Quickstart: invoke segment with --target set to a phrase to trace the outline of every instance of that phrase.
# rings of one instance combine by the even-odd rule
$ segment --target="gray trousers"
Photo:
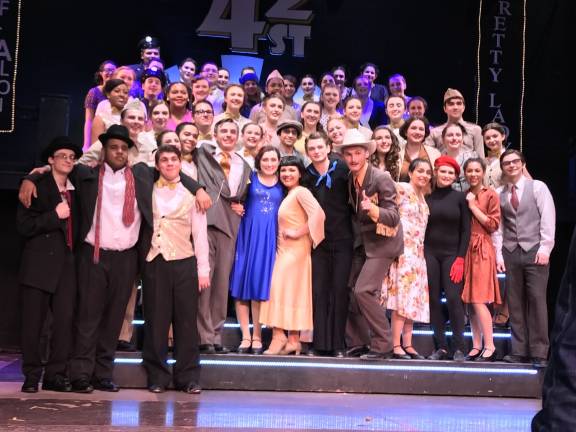
[[[386,275],[393,260],[389,258],[366,258],[363,248],[356,248],[354,255],[352,265],[350,284],[352,288],[346,332],[347,343],[349,347],[365,345],[370,345],[371,350],[383,353],[392,351],[392,342],[390,324],[386,315],[386,308],[379,303],[383,280]]]
[[[211,284],[209,288],[204,290],[200,293],[198,307],[198,329],[200,340],[200,344],[217,344],[221,345],[221,335],[227,315],[227,309],[230,273],[234,262],[235,246],[236,238],[231,238],[219,230],[212,227],[208,227],[210,274]]]
[[[549,272],[549,265],[543,266],[534,263],[538,246],[526,252],[518,247],[512,252],[502,249],[506,272],[506,296],[509,307],[512,338],[511,343],[511,354],[519,356],[546,358],[548,354],[549,345],[547,303],[546,297]]]

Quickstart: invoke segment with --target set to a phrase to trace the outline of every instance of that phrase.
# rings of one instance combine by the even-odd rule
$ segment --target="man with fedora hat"
[[[309,163],[309,159],[297,150],[296,150],[294,146],[297,140],[301,137],[303,128],[301,123],[295,120],[284,120],[279,123],[277,127],[276,132],[279,137],[280,142],[278,147],[281,157],[288,156],[296,156],[306,167]]]
[[[71,174],[71,179],[77,190],[80,210],[79,224],[80,242],[77,253],[79,283],[74,354],[69,367],[73,392],[89,393],[95,389],[106,391],[118,391],[118,386],[112,381],[114,354],[126,307],[138,269],[138,256],[136,248],[142,221],[152,227],[151,194],[150,169],[144,163],[130,167],[128,163],[128,151],[135,145],[127,128],[121,125],[111,125],[107,132],[98,137],[102,144],[103,162],[93,169],[77,163]],[[194,193],[201,187],[196,183]],[[28,180],[37,180],[34,174]]]
[[[71,387],[68,378],[68,362],[72,347],[73,336],[72,331],[77,285],[75,263],[73,252],[77,235],[78,216],[75,189],[67,176],[73,170],[75,160],[81,156],[81,150],[67,137],[57,137],[43,150],[42,159],[51,166],[51,172],[40,176],[37,181],[37,197],[32,199],[31,204],[28,208],[19,203],[17,211],[17,231],[26,239],[21,260],[19,279],[21,287],[22,311],[21,342],[22,356],[22,370],[25,377],[22,392],[37,393],[43,367],[40,340],[45,319],[49,309],[53,315],[52,333],[50,343],[50,356],[44,368],[43,389],[57,391],[70,391]]]
[[[349,192],[349,202],[353,209],[355,230],[354,254],[350,279],[352,289],[347,329],[348,344],[352,349],[370,345],[370,351],[360,357],[367,360],[385,359],[392,357],[392,342],[389,322],[384,308],[380,305],[379,300],[382,282],[393,260],[403,253],[403,236],[396,196],[396,189],[393,181],[388,172],[380,171],[368,163],[368,158],[375,150],[375,141],[369,141],[356,129],[349,129],[344,136],[343,143],[337,147],[349,167],[350,173],[348,184]]]
[[[469,122],[463,120],[463,114],[465,110],[465,105],[464,98],[461,92],[456,89],[448,88],[444,95],[443,101],[444,111],[447,116],[447,121],[443,124],[432,129],[429,135],[426,139],[425,144],[437,148],[441,153],[444,149],[443,146],[442,131],[450,124],[457,123],[463,126],[466,132],[463,138],[462,149],[470,151],[475,151],[478,156],[484,158],[484,146],[481,128],[477,124]]]

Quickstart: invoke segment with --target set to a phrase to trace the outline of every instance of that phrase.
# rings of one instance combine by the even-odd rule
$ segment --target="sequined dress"
[[[283,190],[279,181],[272,187],[262,184],[259,179],[255,171],[251,176],[251,181],[245,206],[245,214],[241,222],[237,239],[234,265],[230,280],[230,293],[233,298],[246,301],[251,300],[265,301],[269,299],[270,283],[275,260],[278,219],[278,209],[283,198]]]

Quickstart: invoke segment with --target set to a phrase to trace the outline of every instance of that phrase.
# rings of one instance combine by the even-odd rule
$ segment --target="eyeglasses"
[[[508,167],[508,166],[520,164],[522,162],[520,158],[515,159],[506,161],[504,161],[500,164],[504,167]]]
[[[193,112],[195,113],[193,114],[204,115],[213,115],[213,111],[211,110],[197,110]]]
[[[76,160],[76,156],[74,155],[58,154],[53,155],[54,160],[55,159],[66,160],[73,162]]]

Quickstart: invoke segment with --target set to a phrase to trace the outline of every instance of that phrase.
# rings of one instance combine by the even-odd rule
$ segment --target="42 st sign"
[[[267,39],[271,42],[270,55],[283,55],[286,51],[285,39],[292,39],[293,57],[304,57],[305,51],[305,40],[310,39],[313,14],[312,10],[299,10],[310,0],[278,0],[264,13],[265,21],[259,21],[259,0],[212,0],[211,7],[203,22],[197,29],[198,36],[230,38],[230,48],[232,52],[258,54],[258,40]]]

